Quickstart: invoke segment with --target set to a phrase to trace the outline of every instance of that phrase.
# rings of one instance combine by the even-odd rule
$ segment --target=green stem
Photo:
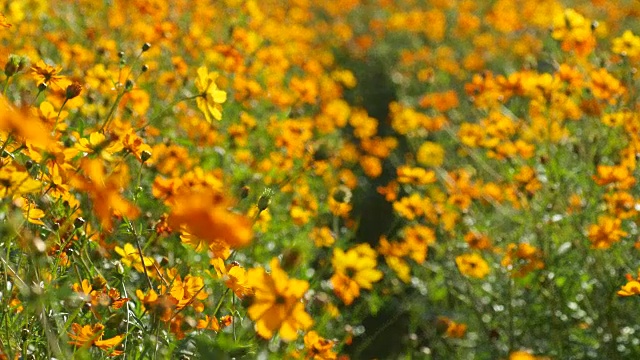
[[[125,89],[125,90],[119,93],[111,108],[110,109],[108,114],[100,129],[100,132],[104,132],[104,130],[109,123],[114,112],[122,98],[122,97],[129,91]]]
[[[7,76],[7,79],[6,77],[5,82],[3,88],[3,93],[2,91],[3,96],[6,96],[6,92],[8,88],[9,82],[10,84],[10,78],[11,80],[12,76]]]
[[[31,106],[33,106],[42,92],[43,92],[43,89],[39,89],[38,92],[32,101],[30,105]]]
[[[65,99],[60,109],[59,109],[53,129],[52,134],[55,134],[56,129],[59,122],[60,116],[63,109],[69,99],[68,97],[65,97]]]
[[[230,288],[227,288],[223,295],[221,297],[217,304],[212,316],[217,316],[217,314],[222,304],[224,299],[230,290]]]

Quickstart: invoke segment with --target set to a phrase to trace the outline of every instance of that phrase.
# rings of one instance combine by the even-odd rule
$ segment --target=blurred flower
[[[475,253],[470,254],[464,254],[456,257],[455,261],[460,272],[464,275],[470,277],[481,279],[488,275],[490,271],[489,265],[487,263],[481,256]]]
[[[201,189],[203,191],[194,191],[186,190],[175,196],[171,205],[171,212],[168,219],[168,224],[175,229],[185,226],[188,233],[198,238],[205,240],[210,244],[222,241],[232,248],[236,248],[248,245],[252,238],[252,228],[250,220],[244,216],[231,212],[228,208],[228,200],[221,194],[212,190]]]
[[[625,237],[629,234],[621,228],[621,219],[615,218],[608,216],[600,216],[598,219],[598,223],[590,225],[588,231],[588,237],[592,244],[592,248],[597,249],[608,249],[613,243],[618,242],[621,238]]]
[[[444,160],[445,152],[441,145],[430,141],[425,141],[419,148],[416,155],[416,159],[419,164],[429,167],[437,167],[441,166]]]
[[[332,350],[336,342],[331,341],[319,336],[319,334],[315,331],[309,331],[304,337],[304,342],[307,353],[305,359],[320,360],[332,360],[337,359],[337,354]]]

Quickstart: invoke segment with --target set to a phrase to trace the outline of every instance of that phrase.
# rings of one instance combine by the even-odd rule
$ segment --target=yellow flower
[[[55,67],[47,64],[41,60],[36,64],[31,67],[31,71],[39,84],[37,85],[44,84],[50,87],[55,90],[65,90],[67,86],[71,85],[71,81],[64,76],[60,75],[59,74],[62,69],[61,67]]]
[[[132,244],[126,243],[123,248],[116,246],[114,250],[117,254],[121,256],[121,261],[125,266],[130,267],[134,267],[137,271],[141,273],[144,271],[143,266],[144,261],[144,267],[151,267],[154,262],[153,258],[144,256],[142,260],[138,251]]]
[[[6,165],[0,168],[0,196],[5,197],[13,195],[18,195],[35,192],[41,189],[42,185],[41,182],[33,179],[27,171],[19,171],[11,165]]]
[[[640,55],[640,37],[636,36],[629,29],[623,33],[623,35],[612,40],[612,52],[623,56],[627,56],[633,58]]]
[[[640,295],[640,282],[637,280],[631,280],[620,289],[617,293],[617,295],[622,296],[627,296]]]
[[[487,263],[480,255],[474,253],[472,254],[465,254],[458,256],[455,260],[459,270],[463,275],[480,279],[484,278],[490,271],[490,269]]]
[[[425,141],[420,147],[417,152],[417,162],[425,166],[436,167],[441,166],[444,160],[445,152],[443,148],[439,144],[429,141]]]
[[[247,274],[244,268],[243,268],[234,262],[228,265],[225,265],[223,259],[219,258],[214,258],[209,262],[214,266],[217,276],[224,281],[226,286],[232,290],[239,298],[243,298],[253,293],[248,283]]]
[[[96,153],[106,160],[111,161],[113,160],[113,154],[122,150],[123,148],[123,143],[116,141],[111,141],[111,139],[107,139],[104,134],[98,132],[94,132],[89,135],[89,138],[82,138],[78,140],[73,149],[67,149],[64,154],[70,157],[74,157],[81,152],[88,154]]]
[[[350,305],[357,296],[358,298],[360,288],[368,289],[372,289],[373,283],[378,281],[382,278],[383,273],[375,268],[377,264],[377,252],[368,244],[361,244],[350,249],[346,252],[339,248],[335,248],[332,260],[332,264],[335,272],[331,279],[334,291],[338,297],[340,297],[346,305]]]
[[[249,317],[256,322],[256,331],[262,338],[271,339],[276,331],[284,341],[291,341],[297,338],[299,329],[305,330],[313,325],[313,320],[304,308],[304,304],[300,301],[310,285],[307,281],[289,278],[285,271],[280,268],[278,261],[275,257],[270,263],[271,274],[267,274],[263,268],[253,268],[248,270],[248,280],[254,291],[254,299],[248,310]]]
[[[206,119],[209,123],[213,122],[211,117],[219,121],[222,119],[222,108],[221,104],[225,102],[227,98],[227,94],[225,91],[219,90],[215,82],[219,75],[217,72],[213,72],[209,73],[206,67],[202,66],[197,70],[198,76],[195,82],[196,87],[201,95],[196,99],[198,108],[204,113]]]

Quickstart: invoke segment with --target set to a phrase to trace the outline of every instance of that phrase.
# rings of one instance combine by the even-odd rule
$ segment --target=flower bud
[[[81,217],[79,217],[74,220],[74,226],[77,230],[77,228],[81,228],[85,223],[86,221]]]
[[[151,46],[151,44],[147,42],[145,43],[144,43],[142,47],[142,51],[145,52],[149,50]]]
[[[81,84],[77,82],[75,82],[66,87],[66,99],[72,99],[78,96],[81,92],[83,88]]]
[[[140,156],[143,163],[150,159],[152,155],[149,151],[145,150],[143,151],[142,151]]]
[[[249,186],[243,186],[240,190],[240,197],[241,199],[245,199],[249,194],[250,190]]]
[[[270,195],[266,194],[262,194],[258,200],[258,208],[260,212],[261,212],[267,209],[270,203],[271,198]]]

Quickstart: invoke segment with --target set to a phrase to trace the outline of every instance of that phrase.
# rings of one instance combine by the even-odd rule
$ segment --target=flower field
[[[246,0],[109,0],[0,0],[0,193],[0,359],[522,359],[640,359],[640,86],[640,5],[637,1],[569,0],[378,0],[374,1]]]

